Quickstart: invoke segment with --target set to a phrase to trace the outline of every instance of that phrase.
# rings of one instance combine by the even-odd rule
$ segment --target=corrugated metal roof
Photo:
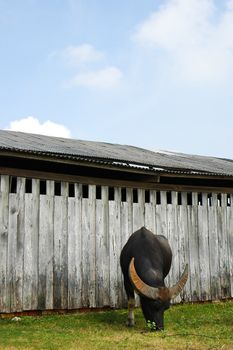
[[[190,174],[205,174],[229,176],[233,176],[233,160],[219,158],[206,156],[193,155],[180,153],[163,151],[153,151],[127,145],[114,144],[103,142],[98,142],[70,139],[33,134],[12,131],[0,130],[0,150],[19,152],[34,153],[35,155],[44,154],[53,157],[57,156],[68,159],[74,159],[83,160],[89,162],[98,162],[106,164],[110,164],[119,167],[125,166],[128,167],[140,167],[154,171],[159,172],[167,171],[172,172]]]

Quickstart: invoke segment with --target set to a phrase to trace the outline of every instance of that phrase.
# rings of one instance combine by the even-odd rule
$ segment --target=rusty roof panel
[[[181,153],[162,151],[153,151],[133,146],[91,141],[70,139],[33,134],[4,130],[0,130],[0,149],[10,151],[32,153],[36,155],[43,154],[47,156],[88,161],[111,165],[115,167],[134,167],[157,172],[161,172],[165,171],[174,173],[197,174],[206,174],[226,176],[233,176],[233,160],[206,156],[193,155]]]

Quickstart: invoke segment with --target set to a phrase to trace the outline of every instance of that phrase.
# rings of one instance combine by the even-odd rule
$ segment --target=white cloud
[[[92,45],[88,44],[81,44],[83,45],[75,46],[69,46],[63,50],[62,55],[67,64],[71,65],[72,66],[77,66],[81,64],[87,64],[85,63],[95,62],[103,59],[104,55],[101,51],[96,50]]]
[[[61,124],[56,123],[49,121],[49,120],[43,123],[42,123],[36,118],[32,116],[28,116],[28,117],[17,120],[10,122],[10,126],[6,129],[8,130],[25,132],[44,135],[62,137],[67,138],[71,137],[71,134],[68,128]]]
[[[216,2],[213,0],[168,0],[157,11],[153,13],[139,26],[134,38],[142,47],[157,50],[162,50],[163,58],[172,65],[174,72],[185,79],[193,81],[208,82],[215,82],[233,79],[233,1],[224,1],[225,8],[220,9],[215,6]]]
[[[106,89],[115,87],[120,81],[123,76],[123,74],[118,68],[114,67],[107,67],[99,70],[91,71],[80,73],[75,76],[66,83],[66,86],[69,87],[81,86],[91,88],[95,88]]]
[[[65,81],[62,85],[66,88],[71,88],[79,86],[89,88],[95,88],[106,89],[115,87],[119,83],[123,76],[122,72],[118,67],[112,66],[106,64],[106,58],[104,53],[98,50],[91,44],[86,43],[78,46],[68,46],[63,51],[53,53],[49,56],[52,58],[57,58],[62,59],[65,64],[73,68],[73,71],[76,72],[71,78]],[[98,69],[96,63],[97,63],[99,68]]]
[[[208,19],[213,11],[212,1],[206,0],[171,0],[166,1],[166,5],[161,6],[157,12],[151,14],[149,18],[141,24],[137,33],[136,32],[136,37],[139,41],[142,44],[159,47],[171,51],[185,47],[192,47],[201,44],[202,39],[206,39],[210,28]]]

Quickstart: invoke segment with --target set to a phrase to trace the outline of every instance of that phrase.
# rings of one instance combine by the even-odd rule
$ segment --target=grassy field
[[[176,350],[189,349],[214,349],[233,350],[233,301],[221,303],[193,304],[172,306],[165,314],[165,326],[166,330],[162,332],[152,332],[147,329],[140,309],[136,309],[136,325],[134,329],[128,329],[125,325],[127,310],[122,310],[90,313],[86,313],[33,317],[21,317],[19,322],[15,322],[10,319],[0,319],[0,349],[5,349],[9,350],[18,349],[67,349],[71,350],[76,349],[80,350],[85,349],[109,349],[113,350],[118,349],[137,349]]]

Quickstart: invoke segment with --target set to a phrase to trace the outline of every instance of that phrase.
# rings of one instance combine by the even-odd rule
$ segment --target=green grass
[[[18,349],[67,349],[71,350],[75,349],[82,350],[92,349],[111,350],[120,349],[129,350],[134,349],[182,350],[195,349],[199,350],[206,349],[214,349],[233,350],[233,301],[219,303],[191,304],[172,306],[165,314],[165,326],[166,330],[162,332],[151,332],[146,328],[146,324],[140,309],[136,309],[136,325],[134,329],[128,329],[125,325],[127,310],[122,310],[102,312],[59,315],[35,317],[21,317],[21,322],[14,322],[10,319],[0,319],[0,349],[5,349],[9,350]]]

